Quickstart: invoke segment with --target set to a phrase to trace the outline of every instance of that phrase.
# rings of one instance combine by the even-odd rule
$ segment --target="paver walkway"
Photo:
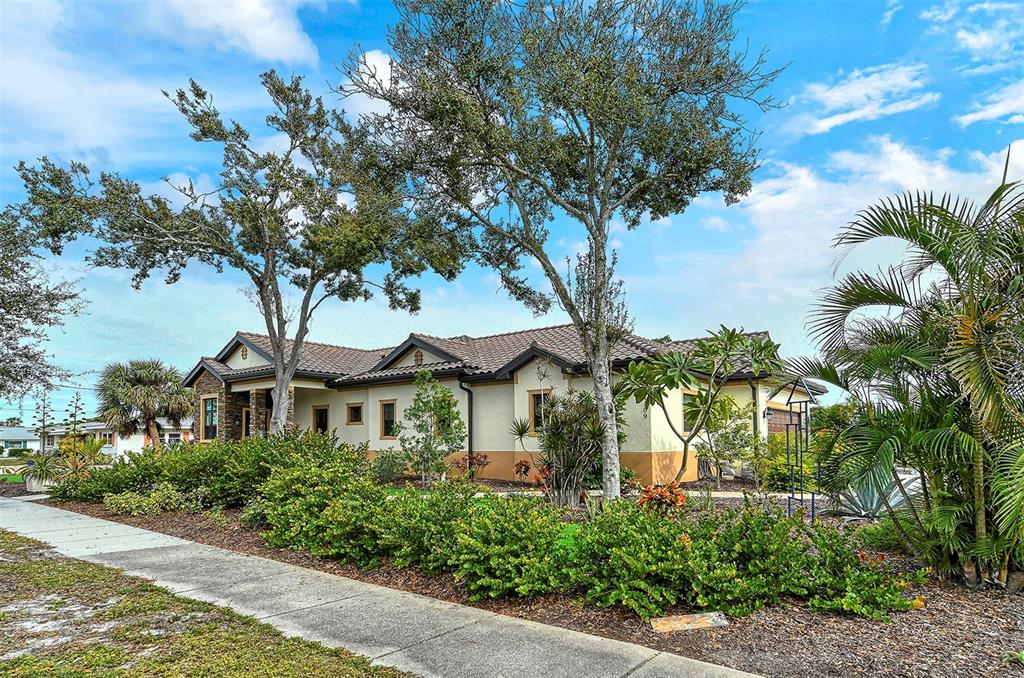
[[[278,562],[196,543],[155,532],[24,501],[0,498],[0,527],[52,544],[60,554],[116,567],[150,579],[178,594],[222,605],[275,626],[285,634],[299,636],[363,655],[379,663],[424,676],[465,677],[566,676],[652,678],[674,676],[721,678],[752,675],[652,649],[515,618]]]

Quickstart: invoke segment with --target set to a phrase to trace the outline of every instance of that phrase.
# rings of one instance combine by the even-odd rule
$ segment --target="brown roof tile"
[[[442,337],[413,333],[411,338],[436,348],[456,359],[427,365],[374,368],[397,347],[364,349],[307,341],[298,365],[299,371],[323,375],[338,383],[361,383],[410,376],[424,368],[436,371],[460,371],[467,375],[485,375],[495,373],[526,352],[535,347],[553,355],[574,366],[585,366],[586,361],[580,336],[572,324],[558,325],[477,337],[466,336]],[[611,352],[614,362],[638,359],[662,352],[692,350],[694,339],[672,341],[661,343],[630,333],[617,343]],[[239,377],[266,372],[267,366],[234,369],[213,358],[204,357],[201,362],[223,377]],[[273,353],[267,336],[241,331],[239,336],[267,355]],[[751,334],[767,336],[765,332]]]

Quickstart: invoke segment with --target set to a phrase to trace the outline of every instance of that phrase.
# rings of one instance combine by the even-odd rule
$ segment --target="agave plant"
[[[870,482],[856,485],[838,493],[836,497],[836,511],[842,515],[852,516],[860,518],[877,518],[883,515],[889,506],[892,510],[899,510],[907,502],[898,487],[897,483],[894,479],[880,489]],[[908,492],[912,500],[918,499],[920,494],[920,478],[911,476],[906,479],[904,487]]]

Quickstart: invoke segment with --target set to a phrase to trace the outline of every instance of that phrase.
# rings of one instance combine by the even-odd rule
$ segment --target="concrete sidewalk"
[[[218,604],[268,623],[287,634],[350,650],[381,664],[428,677],[567,677],[650,678],[676,676],[718,678],[752,675],[631,644],[510,617],[274,561],[207,546],[158,533],[28,502],[0,498],[0,527],[49,543],[64,555],[116,567],[150,579],[176,593]]]

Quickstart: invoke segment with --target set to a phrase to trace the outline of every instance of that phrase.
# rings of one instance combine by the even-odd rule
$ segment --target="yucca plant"
[[[981,205],[963,199],[920,193],[890,198],[860,213],[836,238],[836,247],[846,249],[881,238],[896,238],[908,247],[902,263],[874,273],[855,270],[826,291],[809,327],[821,344],[823,359],[795,360],[791,367],[798,374],[826,381],[848,391],[859,409],[855,422],[838,436],[830,457],[832,469],[840,480],[869,483],[879,491],[892,480],[907,503],[899,518],[891,505],[885,508],[908,541],[950,567],[962,566],[970,582],[985,579],[1005,584],[1010,567],[1020,567],[1024,514],[1024,241],[1024,191],[1020,184],[1003,184]],[[921,478],[921,497],[912,502],[896,471],[897,464],[916,468]]]

